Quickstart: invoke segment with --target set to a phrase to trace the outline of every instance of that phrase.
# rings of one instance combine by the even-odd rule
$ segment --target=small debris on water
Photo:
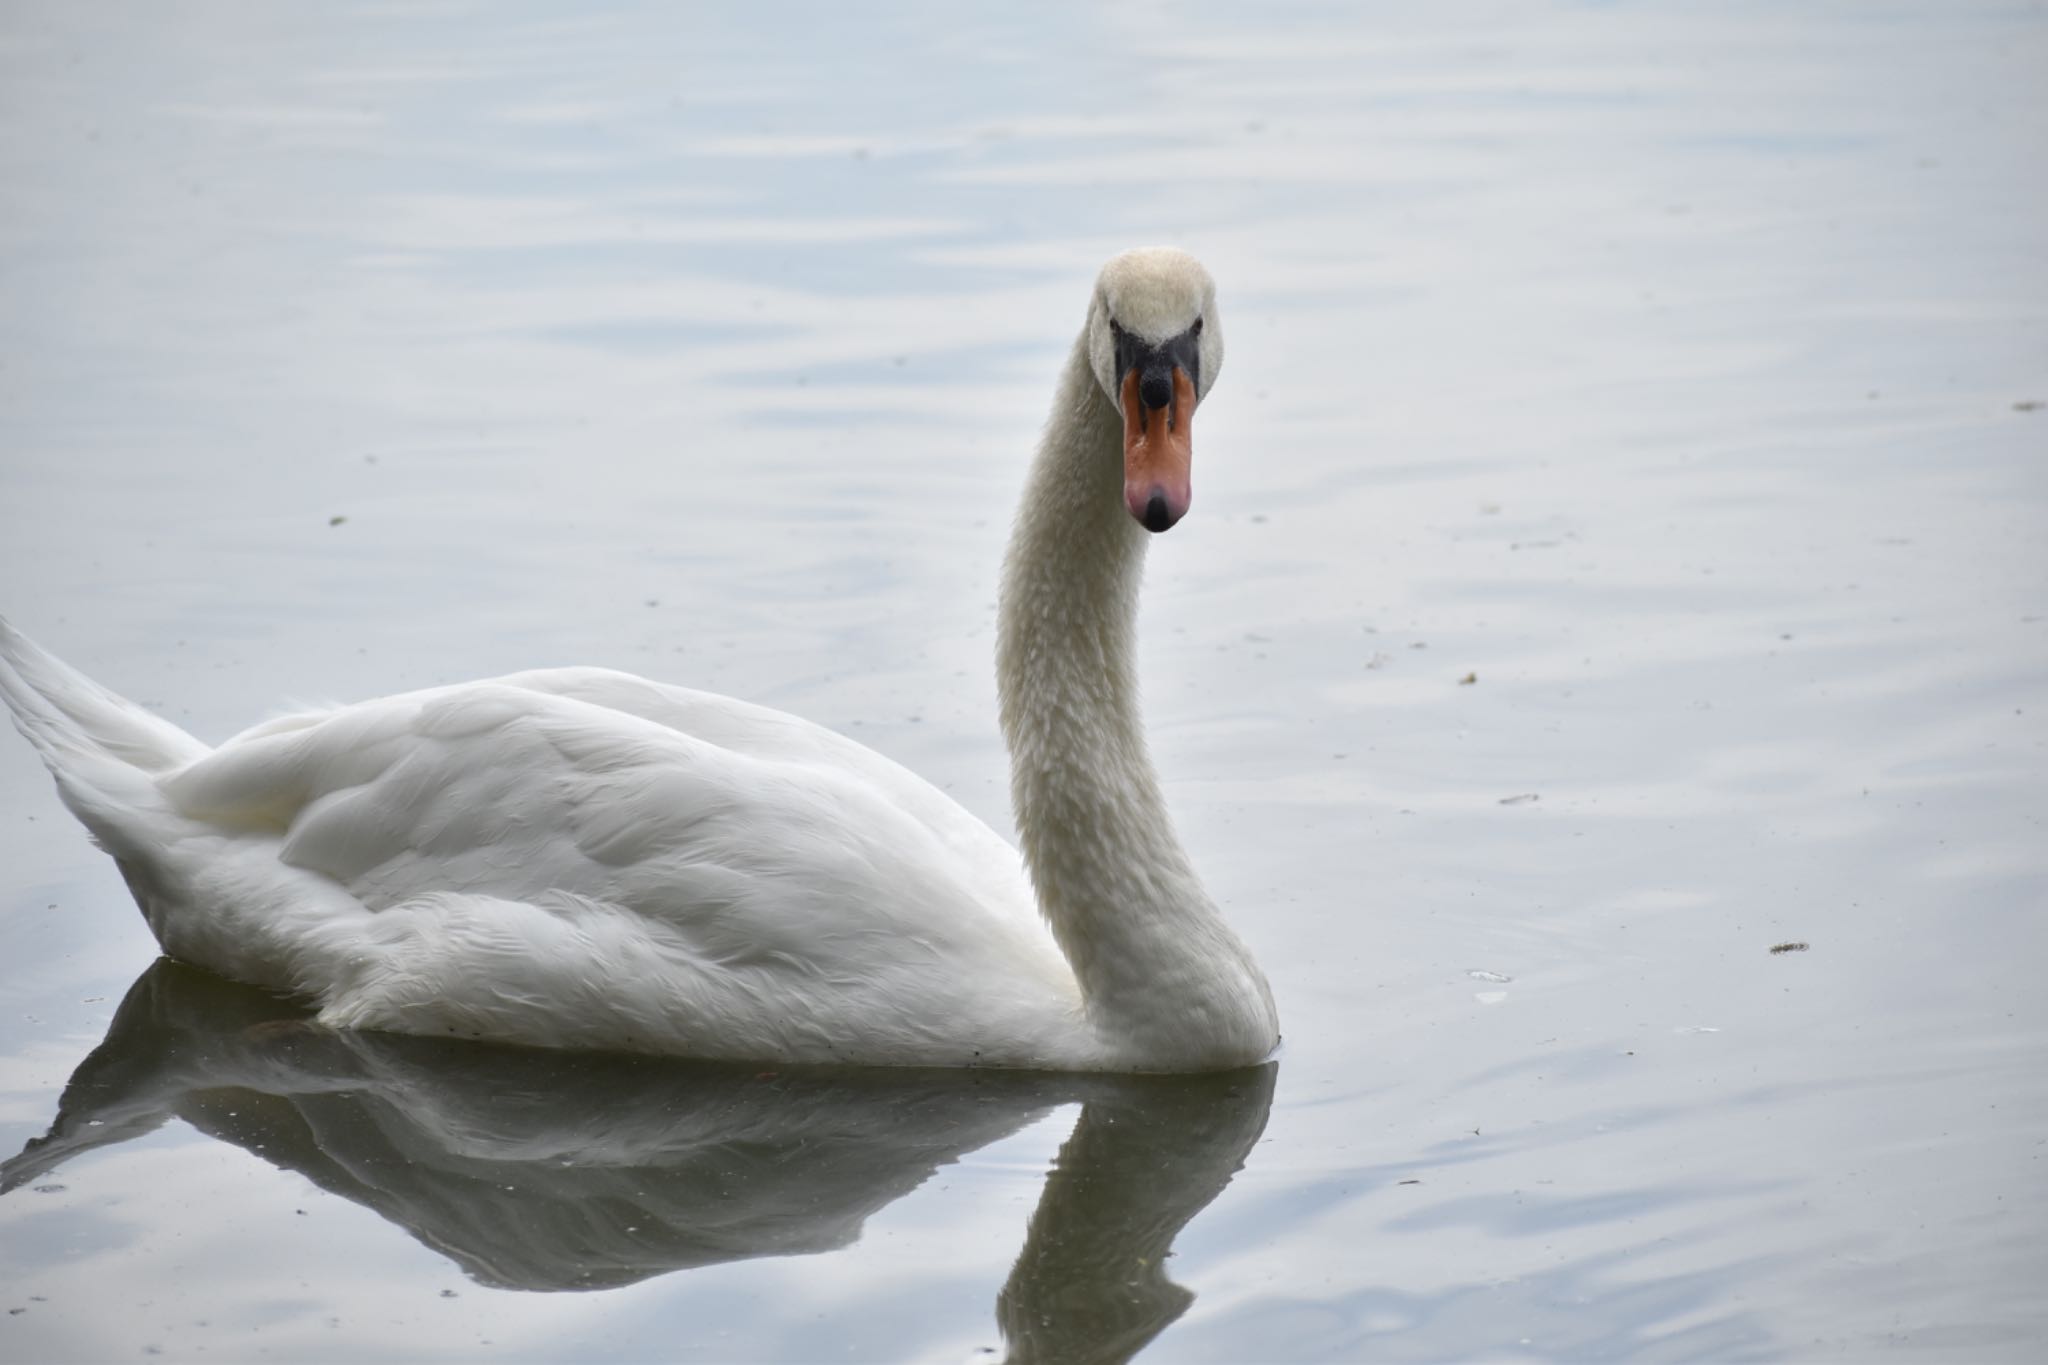
[[[1523,793],[1507,797],[1500,798],[1498,803],[1505,806],[1529,804],[1540,800],[1540,793]]]
[[[330,516],[327,523],[331,527],[339,526],[347,522],[347,516],[338,514]]]
[[[1777,955],[1795,952],[1803,952],[1808,951],[1810,947],[1809,943],[1802,941],[1788,941],[1773,945],[1768,951],[1773,955]]]
[[[1476,671],[1468,673],[1459,679],[1459,685],[1464,686],[1474,685],[1478,681]]]
[[[2048,400],[2020,400],[2013,403],[2013,409],[2018,412],[2033,412],[2048,406]]]
[[[1418,1185],[1423,1182],[1419,1179],[1405,1179],[1397,1182],[1400,1185]]]
[[[1504,984],[1513,981],[1512,975],[1494,971],[1482,969],[1472,969],[1467,971],[1468,977],[1474,980],[1492,983]]]

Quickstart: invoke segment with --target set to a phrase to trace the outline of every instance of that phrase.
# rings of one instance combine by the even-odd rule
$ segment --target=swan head
[[[1211,276],[1193,256],[1172,247],[1149,247],[1128,251],[1111,259],[1100,271],[1091,303],[1087,330],[1089,362],[1098,382],[1123,419],[1124,497],[1129,513],[1150,531],[1163,532],[1184,517],[1191,500],[1192,412],[1209,390],[1222,363],[1223,345]]]

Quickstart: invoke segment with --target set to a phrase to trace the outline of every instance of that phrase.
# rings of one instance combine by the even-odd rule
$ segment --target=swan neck
[[[1135,670],[1135,613],[1148,537],[1123,504],[1122,420],[1089,365],[1084,333],[1070,357],[1026,487],[1004,568],[998,635],[998,680],[1017,826],[1042,913],[1074,969],[1092,1025],[1140,1069],[1241,1064],[1265,1059],[1278,1031],[1266,982],[1205,893],[1173,828],[1144,739]]]

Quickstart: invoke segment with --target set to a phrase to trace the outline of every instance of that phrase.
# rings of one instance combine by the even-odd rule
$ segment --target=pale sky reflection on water
[[[346,699],[550,662],[606,663],[787,707],[880,747],[1008,827],[988,659],[1000,537],[1093,268],[1122,246],[1171,239],[1218,275],[1231,358],[1202,419],[1193,515],[1155,547],[1142,629],[1153,748],[1202,871],[1273,976],[1288,1033],[1266,1116],[1255,1100],[1115,1095],[1224,1167],[1145,1189],[1072,1089],[1003,1083],[1002,1114],[872,1141],[835,1239],[670,1270],[706,1215],[667,1206],[640,1279],[585,1293],[510,1288],[441,1216],[593,1216],[592,1263],[633,1258],[640,1235],[532,1161],[678,1172],[678,1148],[634,1147],[635,1085],[538,1062],[492,1092],[530,1108],[462,1110],[478,1061],[319,1052],[185,1024],[206,1067],[115,1046],[105,1094],[168,1122],[79,1153],[0,1200],[0,1357],[13,1359],[214,1358],[968,1359],[1003,1342],[1008,1283],[1112,1284],[1030,1227],[1098,1214],[1074,1245],[1116,1251],[1165,1234],[1174,1254],[1139,1296],[1155,1359],[2029,1359],[2047,1332],[2044,781],[2048,466],[2047,13],[2031,4],[1185,6],[894,8],[373,4],[304,9],[175,3],[130,10],[20,3],[0,24],[0,610],[72,662],[210,739],[293,699]],[[155,949],[112,868],[70,823],[24,744],[0,765],[0,1153],[39,1137]],[[768,1106],[757,1152],[780,1153],[821,1120]],[[157,1003],[188,1021],[233,1003],[202,991]],[[769,1200],[839,1169],[801,1161]]]

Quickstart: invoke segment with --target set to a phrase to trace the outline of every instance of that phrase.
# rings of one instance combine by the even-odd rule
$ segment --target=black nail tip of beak
[[[1165,408],[1172,401],[1172,385],[1170,377],[1156,371],[1145,376],[1141,381],[1140,396],[1146,407],[1153,409]]]
[[[1163,494],[1155,492],[1148,502],[1142,523],[1148,531],[1155,533],[1164,532],[1174,524]]]

